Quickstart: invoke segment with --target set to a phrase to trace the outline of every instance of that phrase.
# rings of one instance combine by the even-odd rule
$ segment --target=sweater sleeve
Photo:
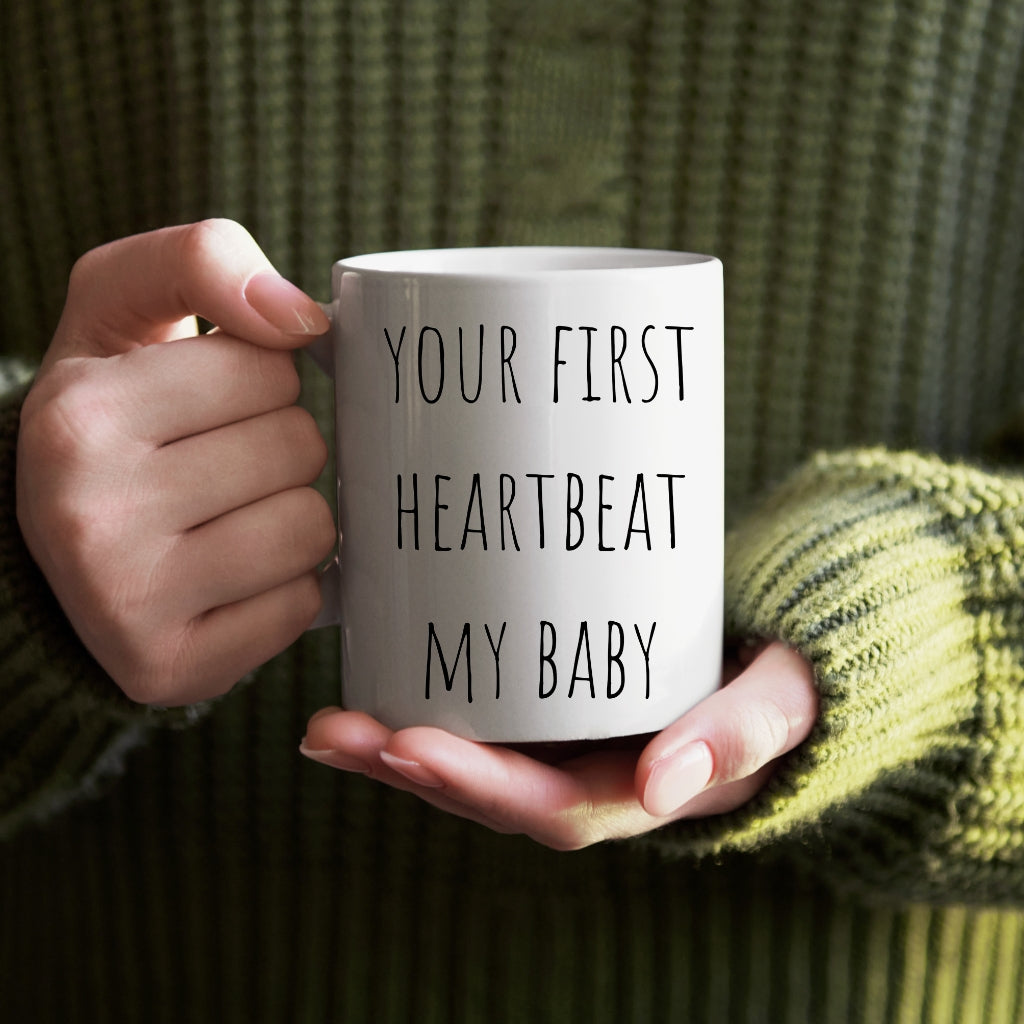
[[[30,372],[7,361],[0,361],[0,837],[8,835],[27,822],[47,817],[74,800],[98,790],[105,779],[119,771],[126,752],[141,741],[148,730],[156,724],[182,725],[201,715],[202,707],[162,710],[135,705],[126,698],[82,645],[24,544],[16,518],[15,473],[19,415]]]
[[[784,851],[842,886],[887,898],[1000,902],[1024,899],[1024,478],[991,473],[929,457],[876,449],[818,456],[792,476],[727,541],[726,585],[729,632],[737,637],[780,638],[802,652],[814,666],[822,708],[810,739],[782,761],[773,781],[755,800],[737,812],[663,831],[656,840],[669,852],[721,856],[732,851]]]

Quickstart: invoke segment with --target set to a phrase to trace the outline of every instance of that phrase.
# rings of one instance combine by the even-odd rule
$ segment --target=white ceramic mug
[[[723,507],[723,304],[721,263],[712,256],[624,249],[527,247],[397,252],[355,257],[334,264],[331,344],[335,366],[341,570],[329,583],[327,618],[342,625],[342,706],[367,712],[391,728],[430,724],[473,739],[504,742],[592,739],[659,731],[718,686],[721,666]]]

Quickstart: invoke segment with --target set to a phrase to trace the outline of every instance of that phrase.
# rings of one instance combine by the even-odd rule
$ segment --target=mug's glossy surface
[[[343,705],[366,711],[393,728],[430,723],[471,738],[499,741],[593,739],[659,730],[718,686],[720,672],[722,600],[723,379],[722,267],[712,256],[626,249],[497,248],[378,254],[340,261],[333,272],[339,478]]]

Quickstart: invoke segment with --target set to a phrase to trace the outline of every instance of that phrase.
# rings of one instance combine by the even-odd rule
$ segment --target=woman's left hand
[[[675,820],[720,814],[737,808],[756,794],[770,777],[777,759],[803,741],[810,732],[819,710],[812,669],[801,655],[777,642],[749,657],[746,666],[728,660],[722,672],[726,684],[653,738],[603,744],[502,746],[472,742],[435,728],[417,727],[393,732],[365,714],[327,707],[312,717],[300,750],[311,759],[340,769],[362,773],[398,789],[412,792],[439,808],[504,833],[522,833],[555,850],[576,850],[604,840],[640,835]]]

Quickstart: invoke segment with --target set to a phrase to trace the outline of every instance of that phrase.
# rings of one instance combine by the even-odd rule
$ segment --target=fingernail
[[[264,271],[253,276],[245,286],[244,296],[250,307],[275,328],[286,334],[294,336],[313,336],[321,334],[329,329],[330,323],[320,306],[299,289],[274,271]]]
[[[710,781],[713,770],[713,760],[711,750],[705,741],[694,741],[655,762],[643,793],[643,805],[648,814],[659,817],[670,815],[705,789]]]
[[[356,758],[335,750],[316,750],[306,747],[303,742],[299,748],[301,754],[312,761],[345,771],[361,774],[369,774],[370,766]]]
[[[400,758],[385,751],[381,751],[379,756],[384,764],[410,781],[423,787],[436,789],[444,786],[443,780],[432,771],[417,762]]]

